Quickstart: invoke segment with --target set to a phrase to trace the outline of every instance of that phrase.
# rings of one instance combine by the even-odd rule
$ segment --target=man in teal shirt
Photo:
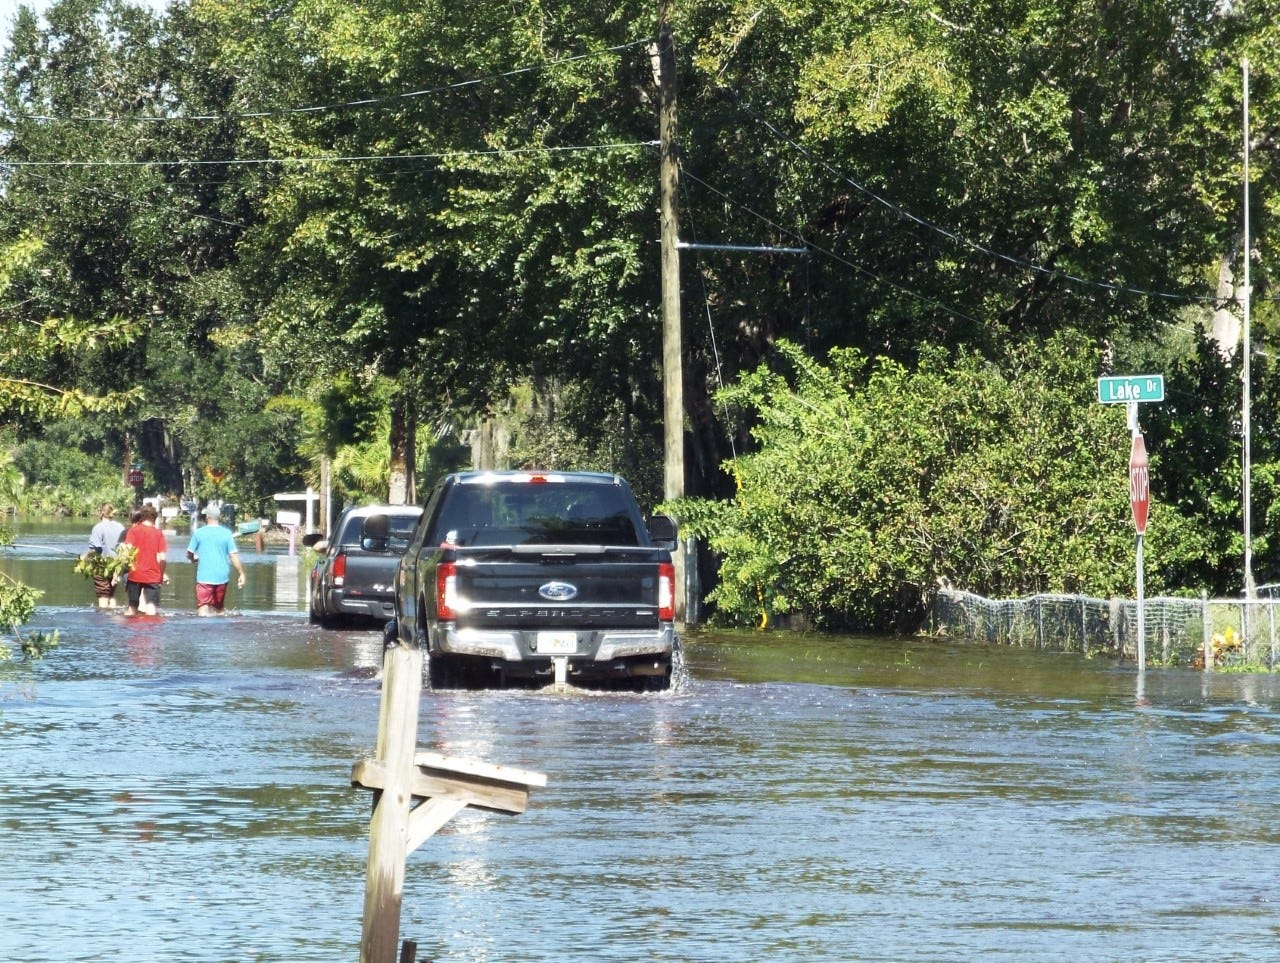
[[[232,568],[238,573],[238,588],[244,588],[245,575],[232,533],[220,525],[221,509],[213,504],[206,507],[204,515],[208,523],[194,531],[187,548],[187,559],[197,563],[195,591],[198,616],[220,614],[224,611],[226,592]]]

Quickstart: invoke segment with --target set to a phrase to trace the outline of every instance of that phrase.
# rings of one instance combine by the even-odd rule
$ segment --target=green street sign
[[[1129,376],[1103,377],[1098,378],[1098,400],[1103,403],[1154,402],[1164,401],[1164,380],[1162,374]]]

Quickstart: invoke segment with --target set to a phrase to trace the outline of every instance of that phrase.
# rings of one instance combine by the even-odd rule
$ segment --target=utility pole
[[[661,290],[663,334],[664,432],[664,499],[669,502],[683,497],[685,493],[684,445],[684,417],[680,277],[677,207],[679,179],[677,129],[677,86],[674,37],[670,22],[672,0],[660,0],[656,82],[659,90],[661,265]],[[685,572],[686,564],[682,541],[678,540],[674,553],[676,621],[683,622],[686,613]]]

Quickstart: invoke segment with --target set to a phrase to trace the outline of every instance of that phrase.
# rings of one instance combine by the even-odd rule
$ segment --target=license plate
[[[536,639],[537,651],[541,654],[557,655],[562,654],[574,654],[577,650],[577,635],[573,632],[539,632]]]

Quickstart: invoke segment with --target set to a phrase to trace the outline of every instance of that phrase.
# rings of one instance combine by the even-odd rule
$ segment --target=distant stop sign
[[[1149,483],[1148,458],[1143,437],[1140,433],[1133,435],[1129,465],[1130,495],[1131,507],[1136,533],[1140,535],[1144,534],[1147,524],[1149,508]]]
[[[128,483],[134,487],[141,487],[144,481],[144,477],[142,471],[135,469],[128,472]]]

